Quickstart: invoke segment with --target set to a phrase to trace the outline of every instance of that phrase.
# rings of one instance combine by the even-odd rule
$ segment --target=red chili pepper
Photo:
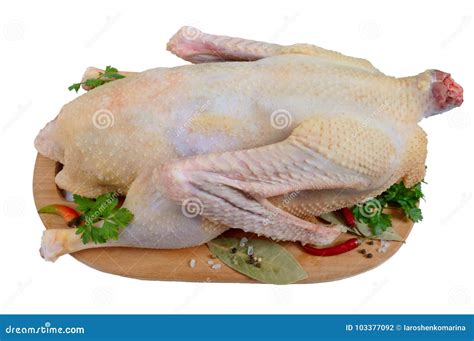
[[[117,206],[115,207],[119,208],[122,207],[122,206],[124,202],[126,197],[124,196],[119,196],[118,199],[119,200]]]
[[[347,252],[356,248],[361,244],[361,240],[357,238],[352,238],[342,243],[334,246],[323,248],[318,248],[309,244],[303,245],[304,250],[308,253],[312,255],[321,256],[329,256],[338,255]]]
[[[68,206],[55,204],[53,205],[46,206],[38,210],[38,213],[54,214],[63,217],[68,226],[78,226],[80,223],[81,217],[79,213],[74,209]]]
[[[345,220],[345,221],[349,227],[356,227],[356,220],[354,215],[351,209],[349,208],[343,208],[340,210]]]

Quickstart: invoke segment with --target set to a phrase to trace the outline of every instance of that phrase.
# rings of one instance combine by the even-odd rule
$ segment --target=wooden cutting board
[[[212,257],[206,245],[196,247],[176,250],[162,250],[118,247],[112,248],[100,248],[85,250],[71,254],[74,258],[88,266],[101,271],[122,276],[140,279],[203,282],[231,282],[254,283],[257,282],[235,271],[223,264],[221,268],[217,270],[212,269],[208,262]],[[337,280],[353,276],[374,268],[383,263],[397,252],[403,243],[397,242],[390,242],[390,246],[384,254],[377,251],[380,246],[380,241],[375,241],[374,245],[365,244],[357,249],[363,248],[374,255],[370,260],[356,250],[340,255],[328,257],[319,257],[306,254],[298,244],[289,242],[280,243],[293,254],[308,274],[308,278],[298,283],[316,283]],[[52,204],[59,204],[74,205],[65,200],[54,182],[54,178],[61,166],[57,163],[38,154],[35,166],[33,184],[34,199],[37,208]],[[412,229],[413,223],[403,217],[400,212],[394,210],[390,212],[393,216],[393,227],[405,240]],[[68,228],[61,217],[44,214],[40,216],[46,229],[59,228]],[[255,236],[241,232],[237,230],[229,230],[224,235],[252,238]],[[189,264],[192,259],[196,260],[196,267],[192,269]],[[341,237],[340,242],[352,236],[348,235]],[[217,259],[212,261],[220,263]]]

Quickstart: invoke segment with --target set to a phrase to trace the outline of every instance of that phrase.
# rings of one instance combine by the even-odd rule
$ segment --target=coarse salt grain
[[[254,254],[254,250],[253,246],[248,246],[247,252],[247,256],[248,255],[250,256]]]
[[[213,266],[212,264],[212,269],[217,270],[221,268],[221,264],[214,264]]]
[[[245,237],[243,237],[240,241],[240,246],[242,247],[246,246],[245,245],[248,241],[249,240]]]
[[[196,262],[196,260],[195,259],[191,259],[189,263],[189,265],[191,268],[195,268]]]
[[[381,246],[376,250],[380,253],[385,253],[390,245],[390,243],[385,240],[381,240],[380,243]]]
[[[214,261],[212,260],[208,260],[207,264],[208,262],[208,265],[213,265],[214,263]]]

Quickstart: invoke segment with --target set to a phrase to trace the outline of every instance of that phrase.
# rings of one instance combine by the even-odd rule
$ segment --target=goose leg
[[[44,231],[40,252],[43,258],[50,261],[54,261],[62,255],[88,249],[102,247],[129,247],[163,249],[171,249],[182,248],[200,245],[216,237],[228,228],[224,225],[215,223],[203,218],[198,211],[192,212],[184,212],[182,206],[164,197],[157,189],[150,171],[146,171],[136,178],[131,186],[123,206],[127,208],[134,214],[134,218],[126,228],[121,231],[118,240],[110,240],[103,244],[96,244],[92,242],[84,244],[81,239],[76,233],[77,229],[51,229]]]

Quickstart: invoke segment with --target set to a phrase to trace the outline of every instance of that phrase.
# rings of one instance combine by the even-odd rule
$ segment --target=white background
[[[473,259],[474,232],[473,205],[473,145],[474,135],[472,95],[473,87],[473,6],[471,1],[408,2],[324,1],[232,1],[81,1],[76,2],[22,1],[2,1],[0,7],[0,151],[1,158],[0,177],[0,312],[7,313],[473,313],[474,302]],[[151,282],[128,279],[102,273],[88,268],[67,255],[53,264],[44,262],[37,253],[43,228],[34,206],[32,192],[32,176],[36,152],[32,143],[39,130],[58,113],[61,106],[76,96],[65,88],[72,83],[79,81],[86,67],[112,65],[124,70],[142,70],[158,66],[172,66],[185,63],[165,50],[166,41],[184,24],[197,26],[206,32],[231,35],[286,44],[300,42],[311,43],[352,55],[366,58],[385,73],[397,76],[413,75],[432,67],[449,72],[465,89],[465,102],[462,107],[421,122],[429,137],[428,171],[425,185],[426,202],[422,204],[425,221],[416,225],[406,245],[388,262],[370,272],[342,281],[321,284],[284,286],[231,284],[203,284],[172,282]]]

